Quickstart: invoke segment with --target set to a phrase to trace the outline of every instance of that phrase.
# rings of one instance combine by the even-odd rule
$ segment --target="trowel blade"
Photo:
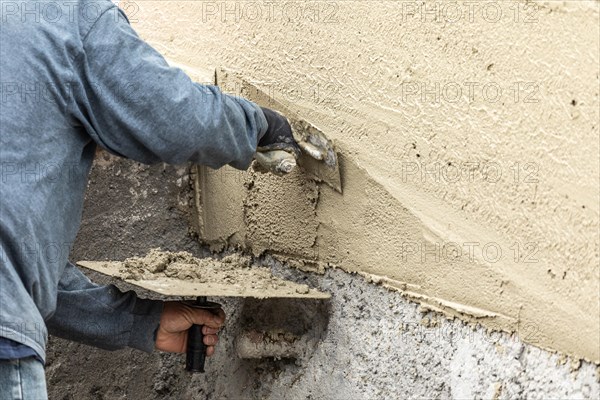
[[[212,281],[200,282],[160,276],[149,279],[128,279],[123,276],[123,263],[116,261],[78,261],[78,266],[121,280],[125,282],[156,293],[167,296],[190,297],[202,296],[221,297],[249,297],[262,299],[267,298],[301,298],[324,299],[331,298],[330,294],[289,281],[283,279],[272,277],[272,279],[277,279],[277,285],[267,290],[256,287],[256,283],[250,280],[242,281],[236,284],[231,284],[227,282]]]
[[[300,116],[292,110],[293,105],[283,103],[243,78],[237,73],[219,67],[215,72],[215,82],[223,92],[248,99],[261,106],[276,110],[286,117],[290,123],[295,138],[300,144],[303,150],[298,162],[305,172],[317,181],[325,183],[342,194],[342,187],[339,166],[338,156],[333,143],[320,129]],[[315,154],[317,158],[310,156]]]

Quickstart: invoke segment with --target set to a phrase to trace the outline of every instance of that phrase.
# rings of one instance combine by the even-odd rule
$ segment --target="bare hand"
[[[169,352],[184,353],[187,348],[188,329],[194,324],[200,325],[204,325],[202,329],[204,336],[203,342],[207,346],[206,355],[211,357],[214,353],[215,349],[214,347],[218,341],[217,333],[225,321],[225,314],[222,309],[212,310],[210,311],[191,307],[182,302],[165,302],[156,337],[155,345],[156,349]]]

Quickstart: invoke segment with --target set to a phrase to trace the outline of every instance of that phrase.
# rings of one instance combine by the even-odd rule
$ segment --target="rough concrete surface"
[[[270,301],[211,298],[224,305],[228,320],[222,332],[216,356],[208,361],[206,375],[190,375],[183,371],[183,356],[158,353],[149,355],[133,350],[108,352],[54,338],[50,340],[47,370],[50,399],[145,399],[337,399],[341,400],[478,398],[519,399],[595,399],[599,392],[599,375],[595,365],[544,351],[521,342],[516,334],[486,333],[482,327],[473,328],[458,320],[448,321],[438,314],[420,312],[418,305],[393,292],[338,269],[330,269],[323,275],[302,272],[282,265],[269,256],[260,263],[273,269],[273,274],[332,293],[331,301],[282,300]],[[166,167],[162,165],[148,167],[100,154],[92,173],[82,225],[71,259],[124,259],[132,255],[143,255],[152,247],[185,249],[199,256],[206,254],[189,231],[191,193],[185,168]],[[236,337],[251,329],[282,329],[309,339],[305,354],[296,359],[239,359],[236,350]]]

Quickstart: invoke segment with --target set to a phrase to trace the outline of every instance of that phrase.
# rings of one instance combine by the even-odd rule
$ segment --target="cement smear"
[[[251,267],[251,257],[238,254],[227,255],[219,260],[212,258],[197,258],[188,252],[171,252],[158,249],[152,249],[145,257],[131,257],[120,263],[119,271],[121,279],[139,281],[159,281],[165,278],[169,278],[183,281],[187,283],[194,282],[211,286],[219,285],[226,285],[239,288],[239,294],[242,298],[246,289],[258,290],[262,293],[261,297],[276,297],[282,293],[290,296],[308,294],[310,290],[307,285],[302,285],[287,281],[272,275],[269,269],[262,267]],[[229,290],[220,295],[232,295]],[[220,293],[212,293],[217,296]]]

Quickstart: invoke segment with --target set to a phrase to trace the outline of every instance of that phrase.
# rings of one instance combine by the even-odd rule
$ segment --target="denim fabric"
[[[0,360],[8,360],[31,357],[32,356],[36,357],[42,364],[44,362],[35,351],[30,347],[6,338],[0,336]]]
[[[218,88],[195,83],[181,70],[170,67],[161,55],[137,36],[122,12],[109,0],[86,0],[59,2],[52,0],[13,1],[1,0],[0,47],[0,336],[29,346],[44,359],[48,329],[63,337],[112,349],[128,346],[151,351],[162,303],[138,299],[133,293],[121,293],[114,287],[93,285],[67,260],[79,226],[88,174],[97,144],[115,154],[145,163],[197,163],[217,168],[226,164],[242,169],[247,168],[256,149],[257,140],[266,132],[266,120],[260,108],[251,102],[222,94]]]
[[[25,358],[12,360],[0,360],[0,400],[43,400],[47,399],[47,393],[44,368],[41,362],[34,357],[29,357]]]

